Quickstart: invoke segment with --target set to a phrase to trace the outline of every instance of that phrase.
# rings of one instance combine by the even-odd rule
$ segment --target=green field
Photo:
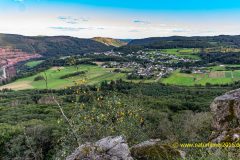
[[[26,63],[25,65],[29,67],[34,67],[42,63],[43,61],[44,60],[39,60],[37,61],[31,61]]]
[[[198,55],[198,54],[200,51],[200,49],[194,48],[178,48],[176,49],[162,49],[161,51],[162,53],[174,55],[181,58],[186,58],[198,60],[201,58]]]
[[[78,70],[74,67],[73,66],[69,67],[54,67],[46,71],[45,72],[47,76],[48,80],[48,88],[58,89],[63,88],[68,86],[72,86],[76,83],[82,83],[91,85],[96,84],[98,84],[105,80],[109,81],[112,80],[116,80],[122,78],[124,79],[127,76],[123,73],[115,73],[111,71],[114,69],[106,69],[98,66],[86,65],[80,65]],[[0,88],[10,88],[15,90],[32,89],[44,89],[46,88],[46,84],[44,80],[34,81],[34,78],[38,76],[44,76],[43,72],[36,75],[18,80],[14,82],[1,87]],[[82,75],[76,76],[69,78],[64,79],[60,79],[62,76],[73,73],[78,71],[86,71],[86,73]]]
[[[229,84],[234,82],[235,81],[239,81],[240,79],[240,70],[236,70],[234,71],[213,71],[205,73],[197,74],[189,74],[181,73],[178,71],[173,72],[170,76],[170,77],[162,79],[161,82],[165,84],[180,85],[187,86],[202,85],[206,85],[207,83],[212,84]]]

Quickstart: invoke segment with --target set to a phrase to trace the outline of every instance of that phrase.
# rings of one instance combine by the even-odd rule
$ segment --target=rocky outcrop
[[[167,145],[165,145],[161,144],[160,140],[152,140],[146,141],[132,147],[131,150],[131,154],[127,143],[123,137],[124,136],[120,136],[116,137],[110,137],[104,138],[100,140],[95,143],[87,143],[83,145],[82,145],[77,149],[69,156],[68,156],[66,160],[134,160],[132,159],[141,160],[170,160],[181,159],[185,158],[185,152],[175,149]]]
[[[128,145],[125,140],[122,136],[117,136],[119,137],[107,137],[98,141],[95,143],[87,143],[83,145],[82,145],[77,149],[76,149],[74,153],[68,157],[67,158],[66,160],[133,160],[133,159],[130,155],[130,151]]]
[[[213,102],[210,107],[213,115],[213,124],[212,122],[213,132],[211,136],[210,135],[210,140],[213,142],[235,142],[240,140],[240,93],[240,89],[226,93],[225,95],[217,97]]]
[[[8,82],[13,79],[16,75],[16,70],[14,66],[3,66],[5,67],[0,67],[0,69],[2,73],[0,76],[0,85],[3,84],[7,83]]]
[[[48,105],[52,105],[56,104],[54,98],[51,96],[43,96],[45,97],[41,97],[37,102],[39,104]]]
[[[10,106],[12,107],[16,107],[21,105],[22,103],[22,101],[20,100],[13,100],[12,102],[11,100]]]
[[[154,140],[152,140],[146,141],[132,147],[131,149],[131,153],[134,159],[145,160],[169,160],[180,159],[184,159],[185,157],[185,152],[179,150],[171,147],[172,146],[161,144],[161,141],[158,139]]]

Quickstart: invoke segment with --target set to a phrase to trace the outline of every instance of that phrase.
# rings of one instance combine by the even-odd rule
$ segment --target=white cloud
[[[131,32],[135,32],[135,33],[140,31],[138,30],[133,29],[133,30],[128,31]]]
[[[172,29],[172,32],[177,33],[184,33],[185,31],[185,33],[189,31],[189,30],[181,28],[176,28]]]
[[[56,27],[48,27],[55,30],[68,31],[76,31],[90,29],[90,28],[76,27],[65,27],[60,26]]]
[[[69,24],[77,24],[81,22],[87,22],[90,20],[87,18],[76,18],[69,16],[60,16],[56,18],[59,19],[59,20]]]
[[[150,22],[142,20],[133,20],[133,23],[144,24],[150,24]]]

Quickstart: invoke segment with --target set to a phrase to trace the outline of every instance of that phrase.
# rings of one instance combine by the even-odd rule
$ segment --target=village
[[[165,78],[171,74],[174,71],[178,69],[185,72],[186,68],[180,67],[175,64],[182,63],[193,63],[197,61],[197,60],[190,59],[184,58],[169,54],[162,53],[157,50],[155,51],[143,50],[126,54],[119,52],[113,51],[101,52],[97,52],[92,54],[98,57],[102,55],[109,57],[120,57],[127,60],[125,61],[107,61],[100,64],[104,68],[115,68],[114,72],[121,72],[127,74],[128,79],[158,79]],[[25,61],[36,58],[40,58],[41,56],[37,54],[29,54],[20,50],[16,49],[4,48],[0,48],[0,77],[1,81],[14,76],[16,73],[14,67],[17,63]],[[192,72],[198,73],[203,72],[202,68],[196,67],[191,69]],[[91,53],[84,55],[87,56],[93,53]]]
[[[117,61],[107,62],[102,64],[102,67],[107,68],[114,68],[118,69],[115,71],[121,72],[128,73],[128,78],[131,79],[148,79],[153,78],[157,79],[164,78],[171,74],[174,70],[181,69],[179,70],[184,70],[185,68],[180,67],[176,67],[178,63],[193,63],[199,61],[197,60],[190,59],[178,57],[174,55],[166,54],[162,53],[159,51],[147,51],[140,50],[140,51],[127,54],[122,54],[124,53],[111,51],[100,53],[94,53],[94,55],[116,56],[120,57],[124,57],[129,60],[126,62],[115,62]],[[197,68],[193,68],[194,73],[195,72],[202,72]]]

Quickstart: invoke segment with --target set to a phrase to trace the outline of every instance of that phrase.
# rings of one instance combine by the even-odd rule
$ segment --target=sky
[[[35,36],[44,35],[49,36],[64,35],[85,38],[90,38],[98,36],[127,39],[153,37],[161,37],[177,35],[182,36],[203,36],[224,35],[240,35],[240,0],[0,0],[0,33],[5,33],[18,34],[30,36]]]

